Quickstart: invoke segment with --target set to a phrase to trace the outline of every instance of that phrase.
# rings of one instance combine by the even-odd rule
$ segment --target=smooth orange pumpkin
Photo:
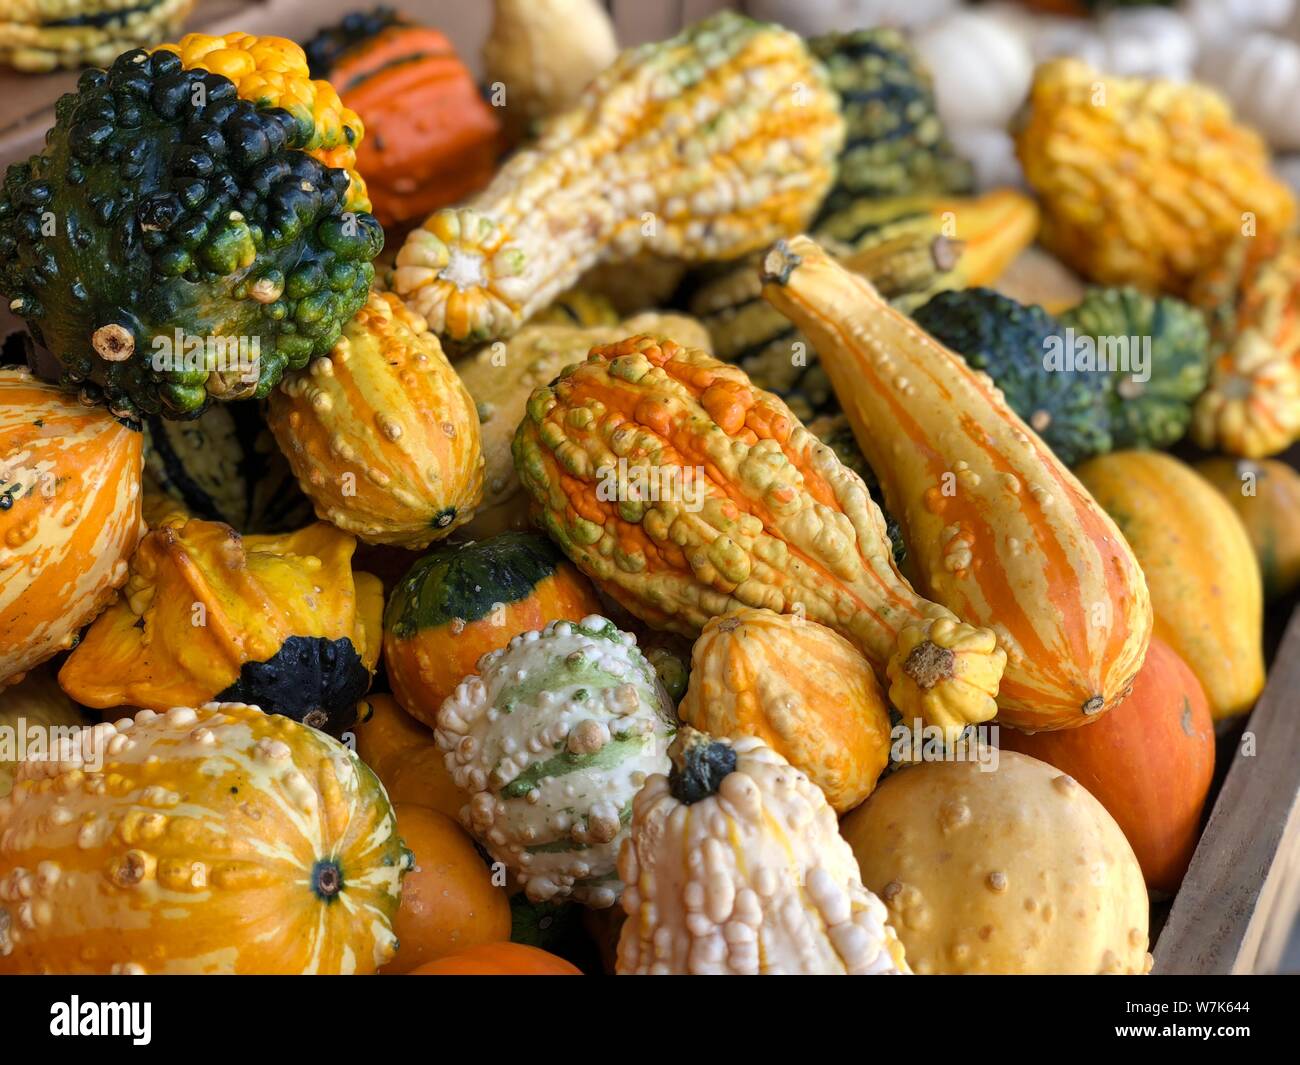
[[[386,227],[421,218],[439,207],[460,201],[489,182],[502,146],[501,127],[495,110],[482,99],[472,75],[445,35],[387,12],[351,17],[341,25],[324,31],[306,45],[314,77],[328,77],[347,106],[361,115],[368,133],[357,150],[357,167],[365,176],[375,214]]]
[[[391,695],[371,695],[358,705],[358,722],[354,734],[357,754],[376,774],[393,802],[430,808],[455,820],[468,799],[456,786],[445,764],[446,755],[436,747],[432,731],[405,712]]]
[[[581,976],[582,972],[564,959],[534,947],[508,942],[481,946],[425,964],[411,971],[410,975],[494,975]]]
[[[1000,747],[1033,756],[1064,771],[1088,789],[1117,821],[1133,848],[1149,889],[1172,894],[1178,887],[1188,867],[1199,833],[1201,813],[1212,779],[1215,756],[1214,729],[1207,698],[1194,673],[1166,643],[1153,637],[1130,695],[1110,712],[1083,728],[1028,734],[1005,728],[1000,731]]]
[[[511,912],[506,891],[492,883],[494,877],[468,835],[449,817],[421,806],[396,804],[397,830],[405,846],[414,853],[414,866],[402,882],[400,906],[392,926],[399,943],[396,957],[380,971],[387,974],[405,974],[430,961],[477,946],[508,940],[511,932]]]

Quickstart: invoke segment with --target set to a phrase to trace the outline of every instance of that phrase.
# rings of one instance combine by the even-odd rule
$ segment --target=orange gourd
[[[509,940],[512,914],[505,890],[493,884],[493,876],[468,835],[453,820],[435,811],[419,806],[399,804],[395,807],[399,834],[414,856],[414,866],[403,880],[400,906],[392,927],[398,938],[398,954],[381,972],[388,974],[405,974],[427,962],[477,946]]]
[[[455,784],[445,764],[446,755],[437,748],[432,730],[407,714],[391,695],[371,695],[358,705],[358,722],[354,734],[357,755],[377,774],[392,802],[425,807],[457,820],[467,798]]]
[[[1005,728],[1000,731],[999,746],[1040,759],[1070,775],[1097,798],[1117,822],[1133,848],[1149,889],[1171,894],[1176,891],[1188,867],[1199,833],[1201,813],[1212,779],[1215,756],[1214,728],[1206,696],[1194,673],[1168,645],[1153,636],[1130,695],[1113,710],[1084,728],[1027,734]]]
[[[128,577],[128,560],[145,530],[141,516],[142,436],[106,411],[81,404],[76,395],[38,381],[26,369],[0,368],[0,556],[0,687],[21,680],[26,671],[73,645],[80,629],[102,610]]]
[[[561,976],[583,975],[579,969],[557,956],[533,947],[509,942],[481,946],[428,963],[412,971],[409,975],[473,975],[496,976],[518,975]]]
[[[361,116],[368,134],[357,150],[357,167],[365,176],[375,214],[385,227],[421,218],[438,208],[462,200],[489,182],[501,147],[501,126],[494,108],[482,99],[473,77],[446,36],[434,29],[410,22],[390,12],[350,16],[341,24],[323,31],[305,46],[314,76],[329,78],[345,104]]]

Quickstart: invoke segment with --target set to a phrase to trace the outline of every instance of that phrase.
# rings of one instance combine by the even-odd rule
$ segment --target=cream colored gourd
[[[1033,60],[1026,35],[1001,13],[962,7],[916,32],[913,44],[935,79],[935,91],[940,116],[950,129],[1004,128],[1028,94],[1033,68]]]
[[[1287,151],[1300,149],[1300,43],[1271,33],[1258,32],[1241,39],[1219,42],[1218,46],[1206,50],[1197,68],[1199,76],[1222,91],[1243,121],[1255,127],[1275,150]]]
[[[618,974],[819,974],[856,975],[909,973],[904,954],[879,899],[863,888],[851,850],[839,834],[835,814],[815,784],[754,736],[720,741],[687,727],[680,731],[669,752],[674,766],[668,775],[652,775],[634,801],[631,830],[619,857],[619,872],[626,885],[622,903],[627,916],[618,944]]]
[[[1073,779],[1035,758],[1003,751],[991,772],[976,762],[927,762],[898,771],[841,824],[859,864],[865,885],[885,900],[891,925],[905,946],[910,966],[919,974],[1061,974],[1142,973],[1148,970],[1148,898],[1140,866],[1120,828],[1102,805]]]
[[[968,624],[992,629],[1008,659],[997,700],[1000,720],[1027,729],[1076,727],[1122,700],[1141,664],[1152,626],[1150,597],[1138,562],[1113,521],[1030,428],[1008,406],[988,375],[975,371],[886,303],[865,279],[846,272],[807,237],[777,243],[765,262],[764,296],[809,336],[845,410],[861,450],[881,483],[889,512],[899,521],[919,590]]]

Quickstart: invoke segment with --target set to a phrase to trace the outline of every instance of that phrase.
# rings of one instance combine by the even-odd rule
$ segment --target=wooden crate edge
[[[1154,974],[1219,974],[1267,972],[1276,967],[1300,907],[1300,705],[1300,607],[1292,615],[1264,691],[1256,705],[1156,947]],[[1244,753],[1247,742],[1254,742],[1254,755]]]

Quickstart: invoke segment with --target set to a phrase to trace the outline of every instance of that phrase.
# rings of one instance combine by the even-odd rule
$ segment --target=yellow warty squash
[[[1214,266],[1229,242],[1245,233],[1262,235],[1283,233],[1294,221],[1296,209],[1292,191],[1271,172],[1267,147],[1255,132],[1237,123],[1228,102],[1204,85],[1107,76],[1076,59],[1059,59],[1041,65],[1036,72],[1026,114],[1017,133],[1017,147],[1027,180],[1039,195],[1043,213],[1042,241],[1051,250],[1094,282],[1182,294],[1197,276]]]
[[[1210,482],[1230,504],[1245,525],[1260,565],[1266,601],[1272,601],[1289,594],[1300,584],[1300,472],[1285,462],[1267,459],[1256,462],[1212,457],[1197,464],[1196,471]]]
[[[754,735],[804,773],[822,790],[833,809],[841,814],[855,807],[870,793],[889,761],[890,722],[888,705],[865,658],[853,645],[830,629],[802,617],[749,608],[712,619],[694,644],[689,686],[677,712],[685,723],[720,739]]]
[[[442,538],[467,521],[482,496],[483,466],[478,419],[472,400],[424,322],[391,293],[372,293],[368,304],[348,322],[330,354],[313,360],[305,369],[286,376],[270,397],[269,423],[302,488],[314,504],[318,516],[368,542],[416,549]]]
[[[346,747],[315,730],[245,705],[213,703],[196,709],[177,707],[160,716],[148,710],[113,724],[101,723],[65,745],[58,760],[23,763],[11,796],[0,800],[0,974],[336,974],[371,973],[392,958],[401,878],[411,865],[388,800],[373,773]]]
[[[810,336],[863,452],[883,489],[888,510],[900,524],[919,590],[968,624],[993,630],[1008,659],[997,702],[1001,721],[1028,729],[1076,727],[1122,700],[1140,667],[1151,632],[1151,605],[1141,568],[1114,522],[1030,428],[1012,411],[987,374],[977,372],[885,302],[867,281],[842,269],[810,239],[779,242],[766,259],[764,296]]]
[[[1200,474],[1170,455],[1149,451],[1125,451],[1097,457],[1078,467],[1078,476],[1088,490],[1115,519],[1145,572],[1155,616],[1154,632],[1183,658],[1203,685],[1215,720],[1248,712],[1264,685],[1262,588],[1260,572],[1246,529],[1227,501]]]
[[[0,368],[0,686],[20,679],[27,670],[73,645],[79,630],[105,607],[128,576],[128,559],[144,532],[141,513],[142,437],[103,409],[84,406],[76,395],[37,381],[24,369]]]

